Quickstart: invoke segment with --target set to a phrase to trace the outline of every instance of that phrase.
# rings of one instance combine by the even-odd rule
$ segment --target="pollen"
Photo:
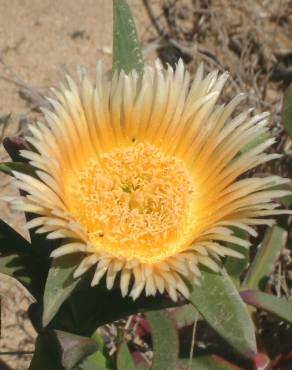
[[[100,248],[112,256],[129,259],[135,258],[142,262],[151,262],[159,260],[178,251],[193,221],[191,217],[194,203],[195,187],[194,181],[183,161],[173,156],[166,155],[155,146],[147,143],[136,143],[132,141],[132,145],[101,154],[98,158],[90,161],[79,171],[74,182],[69,186],[67,198],[70,209],[75,218],[87,231],[91,243],[98,253]]]

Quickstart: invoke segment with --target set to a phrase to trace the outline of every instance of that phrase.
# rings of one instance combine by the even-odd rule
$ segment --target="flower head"
[[[209,73],[205,78],[200,66],[193,81],[180,60],[175,71],[170,66],[165,70],[159,65],[146,67],[141,80],[135,71],[128,75],[115,73],[112,77],[105,73],[101,64],[97,65],[96,82],[92,85],[86,73],[81,70],[79,86],[67,75],[67,86],[55,92],[55,99],[50,99],[53,111],[44,110],[46,122],[30,126],[31,135],[26,138],[36,151],[23,150],[22,155],[35,167],[38,178],[15,172],[17,186],[28,193],[25,197],[18,197],[13,201],[14,207],[38,215],[27,226],[47,235],[49,239],[64,238],[63,245],[52,252],[54,258],[71,253],[84,252],[84,258],[75,271],[75,278],[96,264],[92,285],[96,285],[105,276],[108,289],[112,288],[117,275],[123,297],[129,293],[135,300],[145,288],[146,295],[167,292],[174,301],[178,292],[188,297],[188,289],[181,277],[186,276],[196,282],[200,277],[200,265],[204,265],[215,271],[219,270],[221,256],[242,257],[239,253],[223,245],[227,241],[247,248],[250,243],[235,236],[229,227],[235,226],[255,236],[253,225],[269,224],[273,221],[261,218],[280,213],[272,199],[285,195],[284,191],[272,188],[288,181],[277,176],[237,179],[240,175],[258,165],[278,157],[278,154],[266,154],[265,150],[275,142],[272,138],[243,152],[243,148],[268,131],[266,113],[252,116],[250,110],[234,116],[233,112],[243,97],[238,96],[226,105],[219,105],[217,101],[228,74]]]

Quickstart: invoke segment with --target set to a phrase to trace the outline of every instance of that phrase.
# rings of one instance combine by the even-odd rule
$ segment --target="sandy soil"
[[[0,0],[0,118],[11,113],[9,124],[6,128],[0,126],[0,139],[8,135],[14,135],[25,128],[27,121],[37,119],[39,115],[31,110],[31,106],[18,94],[22,87],[18,84],[24,82],[40,92],[46,94],[51,86],[57,86],[62,77],[65,70],[74,71],[76,64],[83,64],[93,75],[97,59],[101,59],[109,68],[111,61],[112,27],[112,2],[108,0]],[[2,275],[0,279],[0,294],[2,298],[2,323],[0,345],[0,352],[33,351],[33,343],[35,334],[26,317],[25,311],[30,303],[30,299],[25,293],[19,284]],[[142,38],[149,23],[140,0],[130,0],[129,3],[133,10]],[[1,360],[16,370],[26,370],[31,356],[4,355],[0,353],[0,369],[2,369]],[[5,219],[14,227],[23,233],[21,216],[12,214],[4,202],[0,200],[0,217]],[[14,191],[10,184],[8,177],[0,174],[0,196],[10,195]],[[7,157],[2,147],[0,153],[0,160],[4,161]]]

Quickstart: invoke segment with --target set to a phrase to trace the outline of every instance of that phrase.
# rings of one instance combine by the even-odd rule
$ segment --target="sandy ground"
[[[97,59],[102,60],[109,68],[111,61],[112,27],[112,2],[108,0],[0,0],[0,117],[11,113],[11,118],[9,124],[6,128],[0,126],[0,139],[8,135],[13,135],[24,129],[27,121],[38,118],[38,114],[31,110],[31,106],[23,99],[19,95],[20,86],[15,81],[28,84],[40,92],[46,94],[51,86],[57,86],[62,77],[65,70],[74,71],[76,64],[83,64],[93,75]],[[0,279],[0,294],[2,298],[2,323],[0,345],[0,352],[33,351],[33,342],[35,334],[26,317],[26,310],[30,301],[19,284],[2,275]],[[142,39],[149,24],[140,0],[129,0],[139,28],[139,32]],[[31,356],[5,355],[0,355],[0,359],[16,370],[26,370]],[[22,218],[18,215],[12,214],[4,202],[0,201],[0,217],[22,232]],[[9,183],[9,178],[0,174],[0,196],[13,194],[13,189]],[[2,147],[0,151],[0,161],[8,159]]]

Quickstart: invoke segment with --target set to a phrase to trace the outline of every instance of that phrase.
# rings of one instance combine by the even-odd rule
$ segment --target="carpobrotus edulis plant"
[[[275,141],[269,131],[273,126],[266,113],[257,114],[252,110],[242,110],[243,94],[224,105],[221,93],[229,74],[215,72],[205,74],[201,65],[192,77],[180,59],[174,67],[162,66],[159,61],[153,67],[145,65],[130,9],[125,0],[113,0],[113,46],[112,71],[108,73],[99,62],[94,83],[83,67],[78,69],[79,78],[66,77],[66,81],[44,105],[44,122],[32,123],[26,137],[7,138],[2,142],[12,160],[0,164],[0,171],[11,175],[21,194],[8,199],[13,208],[24,212],[30,237],[28,241],[0,219],[0,272],[18,280],[35,299],[28,309],[28,315],[38,334],[29,370],[52,369],[57,370],[138,369],[166,370],[208,368],[262,368],[286,363],[290,353],[276,353],[265,348],[264,331],[254,310],[248,310],[246,304],[273,315],[283,322],[292,323],[291,301],[274,295],[286,290],[278,276],[277,289],[271,286],[273,267],[284,262],[278,259],[287,242],[289,220],[281,216],[279,225],[257,229],[257,225],[271,225],[278,214],[290,214],[291,196],[281,201],[287,209],[280,209],[277,199],[290,193],[288,179],[270,175],[266,162],[280,157],[271,147]],[[287,94],[283,106],[283,120],[290,133],[292,95]],[[103,333],[102,325],[115,323],[119,319],[117,335]],[[249,171],[260,165],[257,172]],[[250,242],[254,248],[248,253]],[[200,330],[195,330],[200,319]],[[131,347],[126,344],[130,337]]]
[[[279,157],[265,152],[276,140],[270,138],[245,150],[257,138],[268,132],[267,113],[252,116],[250,111],[233,114],[243,96],[238,96],[225,106],[217,103],[228,74],[211,73],[205,76],[200,65],[193,81],[180,60],[174,72],[170,66],[165,69],[158,63],[153,67],[147,66],[140,79],[135,70],[128,74],[115,72],[110,78],[101,64],[97,65],[95,85],[81,69],[79,85],[67,75],[67,86],[60,89],[50,101],[53,111],[43,110],[47,122],[29,126],[31,135],[25,138],[36,150],[23,150],[22,154],[36,170],[38,179],[15,171],[16,185],[28,194],[13,200],[14,208],[38,215],[26,224],[30,228],[37,228],[37,233],[46,233],[49,239],[63,238],[65,243],[51,253],[54,258],[76,252],[84,252],[84,258],[73,274],[76,278],[96,264],[92,285],[97,285],[105,274],[107,288],[112,289],[117,274],[123,297],[129,293],[135,300],[145,288],[146,295],[166,292],[176,301],[178,291],[188,298],[188,289],[182,277],[196,281],[200,280],[200,264],[216,271],[220,269],[220,256],[242,257],[238,252],[223,245],[226,241],[248,248],[249,242],[234,236],[230,227],[240,228],[252,235],[256,234],[252,226],[273,222],[263,218],[281,213],[273,199],[286,195],[287,191],[275,190],[274,187],[286,183],[286,179],[276,176],[237,179],[255,166]]]

